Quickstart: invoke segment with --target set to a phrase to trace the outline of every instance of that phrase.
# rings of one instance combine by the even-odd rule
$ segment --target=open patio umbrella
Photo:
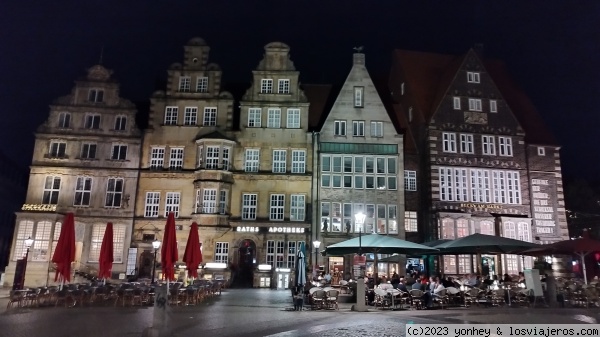
[[[584,280],[586,284],[588,283],[587,278],[587,273],[586,269],[585,258],[588,254],[600,251],[600,241],[590,238],[588,232],[584,231],[583,236],[577,239],[560,241],[550,244],[544,245],[522,252],[523,255],[531,255],[535,256],[544,255],[577,255],[581,260],[583,270]]]
[[[113,224],[108,221],[105,231],[103,239],[101,246],[99,260],[99,266],[98,277],[104,279],[104,282],[106,282],[106,278],[110,278],[112,273],[112,268],[114,259],[113,256]]]
[[[60,277],[61,288],[65,281],[70,282],[71,278],[71,264],[75,259],[75,240],[74,217],[73,213],[67,213],[61,228],[59,239],[56,246],[54,254],[51,261],[56,264],[55,283]]]
[[[297,254],[296,269],[295,273],[296,277],[295,280],[295,284],[298,289],[306,284],[306,258],[305,246],[302,241],[298,250]]]
[[[163,241],[161,247],[161,260],[163,275],[167,281],[175,281],[174,272],[174,265],[178,259],[178,251],[176,237],[175,223],[174,212],[169,212],[164,232]]]
[[[402,240],[391,236],[376,234],[369,235],[361,236],[337,243],[333,245],[326,247],[324,251],[325,255],[331,255],[336,256],[357,253],[374,253],[374,274],[377,275],[377,254],[427,254],[438,251],[437,249],[408,241]]]
[[[186,264],[187,269],[189,277],[198,278],[197,270],[199,265],[202,261],[202,254],[200,248],[200,243],[198,231],[198,224],[194,221],[191,226],[185,250],[183,260]]]
[[[528,249],[539,247],[537,244],[529,242],[499,236],[476,233],[458,239],[440,243],[433,247],[439,250],[437,253],[433,253],[432,255],[460,254],[518,254]]]

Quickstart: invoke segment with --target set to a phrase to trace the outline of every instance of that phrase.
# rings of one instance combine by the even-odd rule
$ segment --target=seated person
[[[513,282],[511,277],[510,277],[508,273],[505,273],[503,276],[503,280],[501,281],[506,282]]]
[[[447,277],[447,278],[442,280],[442,285],[447,288],[448,287],[455,287],[455,285],[452,277]]]
[[[477,279],[475,275],[476,274],[469,274],[465,282],[464,281],[464,285],[468,286],[473,287],[477,286]]]
[[[486,286],[491,286],[493,284],[493,280],[491,279],[489,275],[488,275],[483,282]]]
[[[400,281],[397,286],[397,290],[398,289],[404,292],[408,292],[408,287],[407,289],[406,283],[405,285],[402,279],[400,279]]]
[[[430,290],[424,293],[422,299],[424,303],[426,303],[428,309],[432,308],[434,295],[439,293],[440,292],[446,288],[440,283],[439,277],[435,276],[436,277],[432,277],[432,282]]]
[[[422,286],[421,282],[414,282],[411,287],[411,289],[413,289],[422,290]]]

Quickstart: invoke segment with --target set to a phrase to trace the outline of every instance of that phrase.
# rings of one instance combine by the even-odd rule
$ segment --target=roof
[[[402,134],[405,132],[401,126],[396,113],[395,104],[392,97],[390,89],[388,83],[389,75],[372,75],[371,79],[387,112],[390,119],[395,128],[395,129],[398,134]]]
[[[329,112],[330,111],[341,88],[330,84],[303,84],[302,89],[310,104],[309,109],[309,131],[316,131],[320,130],[326,119]]]
[[[402,50],[394,50],[393,59],[400,66],[392,68],[397,72],[391,74],[392,77],[399,78],[404,77],[410,90],[413,94],[416,106],[423,115],[426,121],[430,120],[456,75],[467,53],[458,56],[425,52]],[[557,144],[556,140],[547,127],[536,108],[521,88],[511,78],[503,61],[483,59],[483,64],[517,119],[527,134],[525,138],[527,143],[540,144]]]

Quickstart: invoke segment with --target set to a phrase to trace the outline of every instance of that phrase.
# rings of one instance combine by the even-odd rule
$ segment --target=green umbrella
[[[408,241],[402,240],[391,236],[376,234],[361,236],[337,243],[325,248],[324,254],[329,255],[338,256],[355,253],[359,254],[366,253],[374,253],[374,274],[377,275],[377,254],[427,254],[433,252],[437,252],[437,249]]]
[[[435,246],[439,251],[435,253],[431,255],[462,254],[518,254],[528,249],[539,247],[537,244],[529,242],[499,236],[476,233],[471,235],[447,242],[442,243]]]

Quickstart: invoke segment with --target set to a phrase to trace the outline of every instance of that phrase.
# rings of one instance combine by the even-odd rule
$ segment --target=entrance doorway
[[[249,288],[253,287],[253,281],[254,267],[256,259],[256,244],[251,240],[247,239],[242,241],[238,250],[238,266],[233,279],[233,286],[241,288]]]
[[[141,254],[140,259],[138,274],[139,279],[140,278],[151,278],[151,275],[153,266],[154,254],[147,250]]]
[[[496,274],[495,265],[495,260],[494,256],[489,256],[483,255],[482,258],[482,277],[489,276],[491,277]]]

